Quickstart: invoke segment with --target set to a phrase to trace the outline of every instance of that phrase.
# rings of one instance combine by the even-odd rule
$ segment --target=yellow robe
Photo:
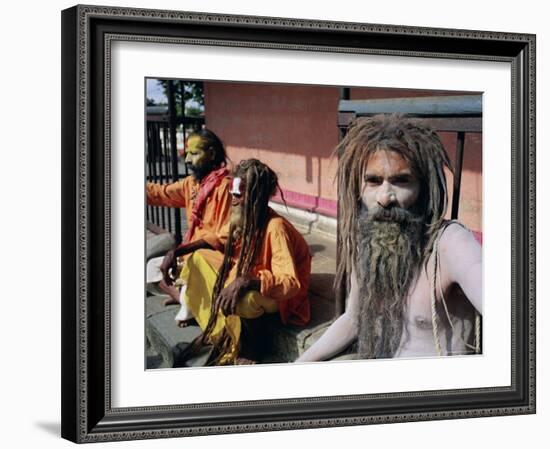
[[[214,344],[224,332],[231,340],[230,349],[220,358],[220,364],[233,363],[238,355],[241,327],[240,318],[256,318],[265,313],[273,313],[279,311],[282,322],[303,325],[308,324],[310,317],[310,307],[307,294],[309,285],[311,268],[311,257],[308,246],[302,236],[287,220],[270,210],[270,215],[261,249],[253,269],[248,275],[260,280],[260,292],[253,291],[246,294],[238,301],[236,315],[224,316],[220,310],[211,337]],[[221,253],[209,250],[198,250],[190,257],[181,274],[187,285],[185,301],[203,331],[209,321],[213,289],[223,258]],[[232,262],[232,268],[224,286],[228,285],[236,278],[236,265],[240,249],[236,249]]]

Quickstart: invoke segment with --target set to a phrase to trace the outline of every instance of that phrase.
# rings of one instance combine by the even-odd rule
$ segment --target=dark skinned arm
[[[170,275],[170,268],[175,274],[176,270],[177,258],[200,249],[212,249],[211,245],[202,239],[185,244],[181,244],[176,248],[167,252],[160,267],[164,280],[167,285],[171,285],[174,280]]]
[[[211,245],[204,240],[200,239],[186,244],[180,244],[175,250],[175,257],[180,257],[184,255],[188,254],[200,249],[213,249]]]
[[[259,279],[241,276],[237,278],[221,291],[216,301],[216,308],[218,308],[227,316],[235,313],[238,301],[248,292],[253,291],[260,291],[261,284]]]

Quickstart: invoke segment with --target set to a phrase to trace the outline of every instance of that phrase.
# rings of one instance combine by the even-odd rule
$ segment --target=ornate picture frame
[[[291,429],[535,413],[535,36],[523,34],[272,18],[78,5],[62,12],[62,392],[62,437],[77,442],[91,442]],[[185,44],[258,49],[291,50],[474,61],[498,61],[509,64],[511,72],[511,231],[511,324],[510,385],[473,388],[272,399],[131,407],[113,407],[111,376],[112,305],[111,300],[111,175],[111,45],[118,40],[160,44]]]

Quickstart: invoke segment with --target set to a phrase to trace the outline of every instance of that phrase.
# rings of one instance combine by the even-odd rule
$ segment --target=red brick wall
[[[338,141],[338,132],[336,124],[339,89],[331,87],[221,82],[205,82],[205,110],[206,126],[220,136],[227,148],[230,159],[235,163],[242,159],[255,157],[266,163],[278,174],[281,187],[286,191],[289,205],[310,209],[314,208],[329,215],[334,214],[337,197],[336,187],[333,181],[336,170],[336,161],[331,158],[332,152]],[[474,230],[481,231],[481,160],[481,135],[472,134],[466,136],[459,219]],[[447,95],[451,92],[370,88],[351,88],[351,99],[388,98]],[[442,138],[450,157],[454,161],[456,149],[456,133],[442,133]],[[449,176],[450,192],[452,192],[452,176]],[[452,92],[455,96],[461,92]]]
[[[477,231],[482,231],[482,135],[478,133],[467,133],[464,146],[464,155],[461,185],[459,211],[458,218],[471,229]],[[411,97],[455,95],[467,94],[470,92],[457,92],[404,89],[370,88],[351,88],[350,93],[350,100],[367,99],[404,98]],[[453,165],[456,159],[456,133],[439,133]],[[452,199],[453,175],[447,172],[447,179],[450,203]],[[451,210],[449,205],[448,216],[449,218]]]
[[[336,114],[338,99],[338,90],[334,88],[309,86],[232,83],[205,83],[205,108],[206,126],[219,135],[226,145],[229,157],[236,163],[242,159],[254,157],[266,163],[278,174],[281,187],[286,190],[329,199],[336,200],[336,191],[331,181],[335,171],[330,166],[330,156],[339,136],[336,124]]]

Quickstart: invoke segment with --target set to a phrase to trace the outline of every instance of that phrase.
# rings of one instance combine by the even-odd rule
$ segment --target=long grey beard
[[[368,212],[364,210],[360,213],[357,230],[358,246],[356,265],[360,299],[360,310],[358,334],[358,351],[361,358],[384,358],[393,357],[399,347],[402,338],[408,293],[412,283],[418,277],[422,256],[423,219],[404,209],[393,208],[389,210],[375,209]]]

